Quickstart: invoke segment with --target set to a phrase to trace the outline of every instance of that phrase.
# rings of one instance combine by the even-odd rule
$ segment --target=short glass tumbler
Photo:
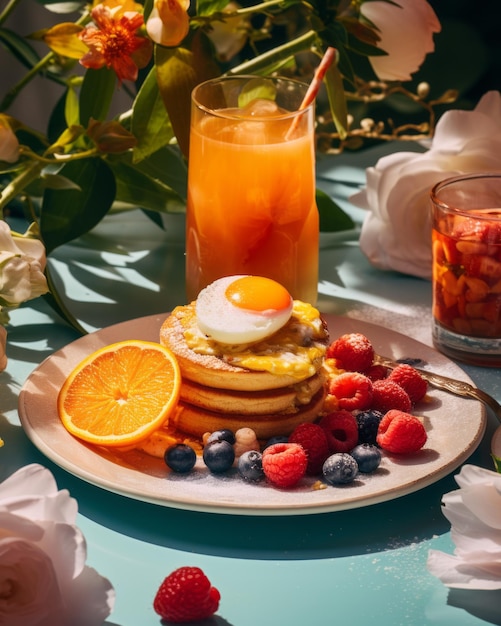
[[[432,214],[433,284],[433,341],[439,350],[452,358],[475,365],[497,367],[501,365],[501,172],[495,173],[477,173],[454,177],[443,181],[434,186],[431,192]]]

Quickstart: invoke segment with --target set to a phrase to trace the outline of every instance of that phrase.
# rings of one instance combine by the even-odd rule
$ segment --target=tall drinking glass
[[[436,185],[431,192],[432,209],[433,273],[433,337],[435,345],[447,355],[469,363],[486,366],[501,367],[501,173],[478,173],[448,179]]]
[[[233,76],[208,81],[195,88],[192,97],[190,146],[188,178],[186,265],[188,299],[193,300],[204,286],[223,276],[237,274],[252,274],[272,278],[285,286],[294,298],[315,304],[317,296],[319,241],[319,225],[315,191],[314,103],[299,112],[308,85],[284,78],[258,78],[251,76]]]

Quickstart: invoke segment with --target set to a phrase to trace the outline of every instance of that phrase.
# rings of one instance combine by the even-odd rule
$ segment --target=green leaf
[[[112,99],[115,91],[116,81],[116,76],[113,71],[104,67],[98,70],[88,69],[85,74],[80,93],[80,123],[86,128],[91,118],[102,121],[106,120]]]
[[[238,105],[241,109],[256,99],[266,99],[275,101],[276,97],[276,87],[271,81],[267,81],[262,78],[256,78],[249,81],[242,90],[238,99]]]
[[[348,112],[342,77],[336,64],[332,64],[327,71],[324,79],[326,86],[330,108],[337,131],[342,139],[346,138],[348,126]]]
[[[193,53],[183,48],[164,48],[155,46],[155,55],[156,77],[162,100],[167,112],[180,147],[184,154],[188,154],[189,148],[189,140],[191,93],[198,81],[196,72],[193,63]]]
[[[197,10],[196,12],[197,16],[206,16],[211,15],[216,12],[222,11],[226,8],[228,4],[228,0],[197,0]]]
[[[184,202],[186,201],[187,183],[187,165],[177,146],[165,146],[153,154],[139,163],[135,164],[136,169],[156,180],[173,189]]]
[[[137,143],[133,151],[133,158],[136,164],[170,142],[174,135],[171,124],[158,87],[155,67],[149,73],[142,85],[136,98],[133,106],[131,131],[137,139]]]
[[[44,174],[42,178],[45,188],[54,190],[73,189],[80,190],[79,186],[74,182],[67,178],[67,177],[56,174]]]
[[[171,48],[155,47],[155,55],[156,77],[162,100],[166,109],[179,146],[183,154],[187,156],[189,149],[189,141],[191,98],[191,93],[194,87],[199,83],[219,75],[220,71],[213,58],[211,45],[207,38],[201,31],[196,31],[191,44],[191,51],[181,47]]]
[[[185,208],[184,202],[174,190],[157,180],[140,171],[135,167],[122,162],[116,162],[111,165],[115,176],[117,186],[116,199],[119,202],[123,202],[141,208],[159,212],[183,212]]]
[[[329,195],[317,188],[316,193],[316,201],[319,213],[320,225],[320,232],[335,232],[353,229],[355,225],[351,217],[344,212],[332,199]]]
[[[31,68],[38,63],[40,57],[33,47],[28,43],[24,37],[21,37],[16,33],[8,29],[0,28],[0,43],[6,48],[27,68]]]
[[[101,159],[96,158],[69,162],[61,169],[60,174],[74,183],[79,188],[59,190],[47,189],[44,194],[41,211],[40,226],[42,239],[49,253],[59,246],[72,240],[86,233],[99,223],[109,210],[115,198],[116,186],[113,174],[107,164]]]

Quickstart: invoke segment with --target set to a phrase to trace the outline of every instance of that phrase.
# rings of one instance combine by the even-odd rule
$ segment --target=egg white
[[[289,307],[279,311],[272,309],[260,312],[240,308],[232,304],[225,296],[225,292],[229,285],[237,279],[242,278],[241,274],[222,278],[215,281],[202,290],[199,294],[196,301],[196,313],[198,326],[203,333],[218,342],[232,345],[257,342],[273,334],[285,325],[291,316],[293,305],[292,297]]]

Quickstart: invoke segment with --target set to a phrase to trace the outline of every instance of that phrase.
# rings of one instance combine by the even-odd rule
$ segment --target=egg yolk
[[[271,279],[263,277],[246,276],[237,279],[230,284],[225,291],[225,295],[228,301],[240,308],[259,312],[269,310],[284,310],[291,306],[291,297],[288,291],[279,283]]]

